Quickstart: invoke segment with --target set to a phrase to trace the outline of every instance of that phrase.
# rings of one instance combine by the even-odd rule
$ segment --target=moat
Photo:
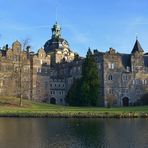
[[[89,119],[72,119],[38,118],[0,118],[0,147],[3,148],[51,148],[49,147],[56,148],[120,148],[148,148],[148,140],[147,142],[148,134],[148,119]]]

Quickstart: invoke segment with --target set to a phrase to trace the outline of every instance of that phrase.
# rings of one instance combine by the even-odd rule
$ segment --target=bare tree
[[[28,38],[23,39],[22,42],[21,41],[23,51],[27,50],[28,47],[30,47],[30,38],[26,37]]]
[[[28,94],[28,90],[30,93],[30,60],[28,58],[30,45],[29,44],[30,39],[28,38],[27,38],[23,40],[22,45],[22,50],[20,50],[19,57],[19,67],[17,72],[19,85],[18,84],[19,90],[18,88],[19,92],[19,95],[20,99],[19,106],[22,106],[23,105],[22,102],[23,97],[26,96],[27,92]]]
[[[115,101],[115,96],[110,94],[107,99],[107,107],[109,108],[113,106],[113,102]]]

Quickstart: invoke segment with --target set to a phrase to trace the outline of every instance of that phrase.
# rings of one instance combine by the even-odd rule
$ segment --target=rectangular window
[[[147,84],[147,80],[142,80],[142,84],[145,85]]]
[[[114,65],[115,66],[113,62],[111,65],[111,69],[114,69]]]
[[[101,63],[98,63],[98,69],[101,69]]]
[[[111,69],[112,65],[111,67],[111,63],[108,63],[108,68]]]
[[[110,88],[108,91],[109,91],[109,94],[113,94],[113,89]]]
[[[130,67],[128,65],[126,68],[127,73],[128,72],[130,72]]]
[[[140,80],[136,80],[136,84],[140,84]]]
[[[41,66],[43,63],[42,58],[40,61]]]
[[[38,67],[37,70],[38,73],[41,73],[41,68]]]
[[[123,80],[128,80],[128,75],[123,75]]]
[[[145,84],[145,80],[142,80],[142,84]]]
[[[114,69],[115,68],[115,64],[113,63],[108,63],[108,68],[110,69]]]

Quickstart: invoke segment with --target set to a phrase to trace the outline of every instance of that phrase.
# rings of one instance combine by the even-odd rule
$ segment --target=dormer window
[[[126,68],[127,73],[128,72],[130,72],[130,67],[128,65]]]
[[[115,66],[113,62],[111,65],[111,69],[114,69],[114,65]]]

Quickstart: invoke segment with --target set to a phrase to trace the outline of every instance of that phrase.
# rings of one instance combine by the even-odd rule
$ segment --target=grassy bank
[[[148,117],[148,106],[132,107],[105,108],[101,107],[72,107],[56,105],[51,105],[51,104],[32,102],[34,101],[23,100],[23,106],[21,107],[18,106],[19,102],[19,100],[18,98],[2,97],[4,98],[0,98],[0,117],[60,117],[67,118],[71,117],[76,118],[101,118],[127,118]]]

